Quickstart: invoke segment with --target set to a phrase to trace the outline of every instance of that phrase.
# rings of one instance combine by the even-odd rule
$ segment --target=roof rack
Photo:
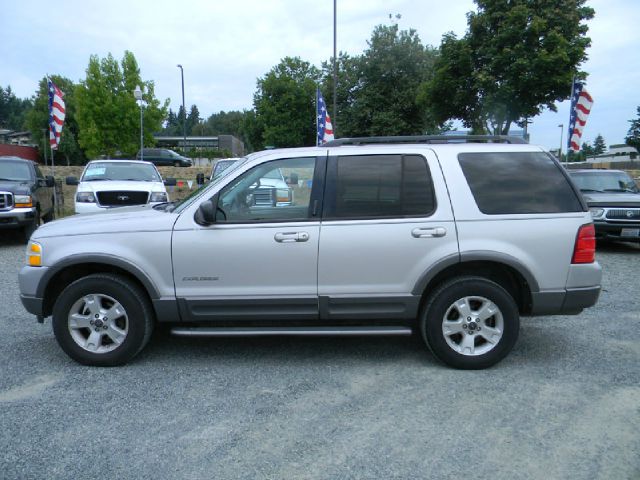
[[[332,147],[348,145],[387,144],[401,144],[420,143],[435,144],[458,143],[496,143],[519,144],[524,144],[528,143],[522,138],[502,135],[419,135],[417,136],[393,136],[371,137],[364,137],[342,138],[330,141],[322,145],[324,147]]]

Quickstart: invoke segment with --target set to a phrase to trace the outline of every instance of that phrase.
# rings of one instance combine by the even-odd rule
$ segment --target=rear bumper
[[[601,286],[588,287],[567,289],[563,291],[557,291],[537,292],[532,294],[532,307],[531,316],[548,315],[573,315],[578,314],[585,308],[591,307],[597,303],[601,290]]]

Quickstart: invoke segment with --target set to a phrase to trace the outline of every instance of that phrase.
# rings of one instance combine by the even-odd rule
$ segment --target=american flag
[[[580,141],[583,129],[586,124],[587,118],[589,116],[593,102],[591,95],[587,91],[582,83],[574,81],[573,95],[571,101],[570,119],[569,126],[567,150],[571,149],[576,152],[580,150]]]
[[[50,149],[57,149],[60,142],[62,128],[64,123],[65,115],[65,104],[63,99],[64,93],[49,79],[48,80],[49,111]]]
[[[330,117],[327,111],[326,104],[319,89],[317,91],[317,146],[328,142],[334,140],[334,136],[333,129]]]

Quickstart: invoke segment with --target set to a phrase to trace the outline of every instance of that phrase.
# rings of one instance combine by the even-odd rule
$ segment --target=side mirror
[[[218,199],[218,195],[216,194],[211,198],[201,203],[197,211],[196,211],[194,219],[196,223],[203,226],[207,226],[215,223],[216,219],[216,211]]]
[[[68,176],[67,178],[66,176],[66,185],[71,185],[71,186],[80,184],[77,178],[72,176]]]
[[[164,180],[164,185],[167,186],[176,186],[177,182],[175,178],[171,177],[169,177]]]
[[[45,179],[45,185],[48,187],[54,187],[55,185],[55,180],[53,176],[46,176]]]
[[[205,182],[205,177],[203,173],[198,173],[196,176],[196,182],[199,186],[204,184]]]
[[[290,176],[287,183],[291,185],[298,185],[299,177],[297,173],[293,172],[290,175]]]

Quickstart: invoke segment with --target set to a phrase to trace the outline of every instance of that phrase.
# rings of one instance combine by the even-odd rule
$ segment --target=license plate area
[[[622,229],[621,230],[621,237],[639,237],[640,235],[640,229],[636,228],[624,228]]]

